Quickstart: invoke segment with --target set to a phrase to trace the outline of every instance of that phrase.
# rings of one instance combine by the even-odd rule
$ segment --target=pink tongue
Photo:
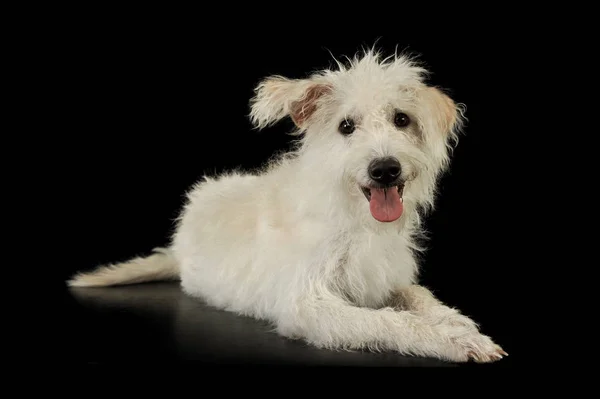
[[[401,215],[403,211],[403,205],[398,192],[397,187],[393,187],[386,189],[371,189],[370,210],[373,217],[380,222],[391,222],[397,220]]]

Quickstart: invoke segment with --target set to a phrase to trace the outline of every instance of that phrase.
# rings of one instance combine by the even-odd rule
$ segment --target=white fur
[[[383,60],[372,49],[333,70],[325,70],[304,79],[292,79],[276,76],[265,79],[257,88],[251,103],[251,119],[257,128],[264,128],[286,117],[292,117],[298,128],[298,150],[275,159],[259,174],[234,172],[200,182],[191,189],[169,249],[146,258],[77,275],[69,283],[73,286],[96,286],[122,284],[168,278],[180,278],[183,291],[216,307],[240,314],[271,321],[282,336],[302,339],[321,348],[387,350],[454,361],[494,361],[507,354],[489,338],[479,333],[475,323],[457,311],[442,304],[424,287],[417,285],[418,266],[414,255],[419,249],[416,240],[421,232],[419,214],[433,207],[437,180],[449,163],[449,155],[462,123],[462,109],[440,90],[426,85],[423,80],[426,71],[406,56],[395,55]],[[367,167],[372,159],[383,156],[394,156],[401,161],[403,178],[407,181],[403,196],[404,212],[398,220],[388,223],[379,222],[370,214],[368,202],[359,188],[369,184]],[[414,123],[401,130],[392,123],[395,108],[407,113]],[[338,125],[346,116],[356,120],[357,129],[351,136],[344,136],[338,132]]]

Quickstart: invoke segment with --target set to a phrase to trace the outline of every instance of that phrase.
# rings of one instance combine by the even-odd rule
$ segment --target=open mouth
[[[400,197],[400,201],[402,201],[403,192],[404,188],[404,184],[400,184],[400,185],[384,188],[372,188],[360,186],[361,190],[365,196],[368,201],[371,201],[372,190],[384,190],[384,196],[386,196],[389,191],[389,190],[393,190],[395,189],[398,193]]]
[[[361,190],[369,202],[371,215],[377,220],[381,222],[391,222],[397,220],[403,214],[403,201],[404,183],[400,183],[400,184],[388,187],[368,187],[360,186]]]

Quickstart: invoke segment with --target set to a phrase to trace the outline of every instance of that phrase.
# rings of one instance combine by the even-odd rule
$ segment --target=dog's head
[[[321,178],[330,178],[344,187],[343,191],[359,206],[366,207],[367,202],[372,217],[381,222],[391,222],[399,219],[407,207],[430,207],[433,203],[435,184],[439,175],[448,165],[449,155],[462,123],[461,108],[446,94],[438,88],[429,86],[423,81],[426,71],[406,56],[395,56],[382,60],[372,49],[359,58],[355,58],[346,66],[338,62],[338,69],[321,71],[305,79],[290,79],[279,76],[269,77],[260,83],[251,102],[251,121],[259,128],[263,128],[287,116],[291,117],[298,129],[298,133],[303,133],[301,154],[317,166]]]

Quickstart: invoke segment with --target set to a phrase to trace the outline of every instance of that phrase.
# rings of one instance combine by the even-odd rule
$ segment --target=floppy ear
[[[329,85],[309,79],[290,79],[279,76],[272,76],[262,81],[255,89],[255,95],[251,100],[251,110],[250,117],[253,124],[258,128],[263,128],[276,122],[289,115],[297,127],[303,128],[318,108],[320,99],[332,89]]]
[[[429,125],[424,127],[428,130],[432,130],[445,138],[455,138],[457,133],[462,127],[463,120],[462,115],[462,106],[457,105],[450,97],[437,87],[426,86],[419,91],[419,96],[428,115],[422,123]]]

